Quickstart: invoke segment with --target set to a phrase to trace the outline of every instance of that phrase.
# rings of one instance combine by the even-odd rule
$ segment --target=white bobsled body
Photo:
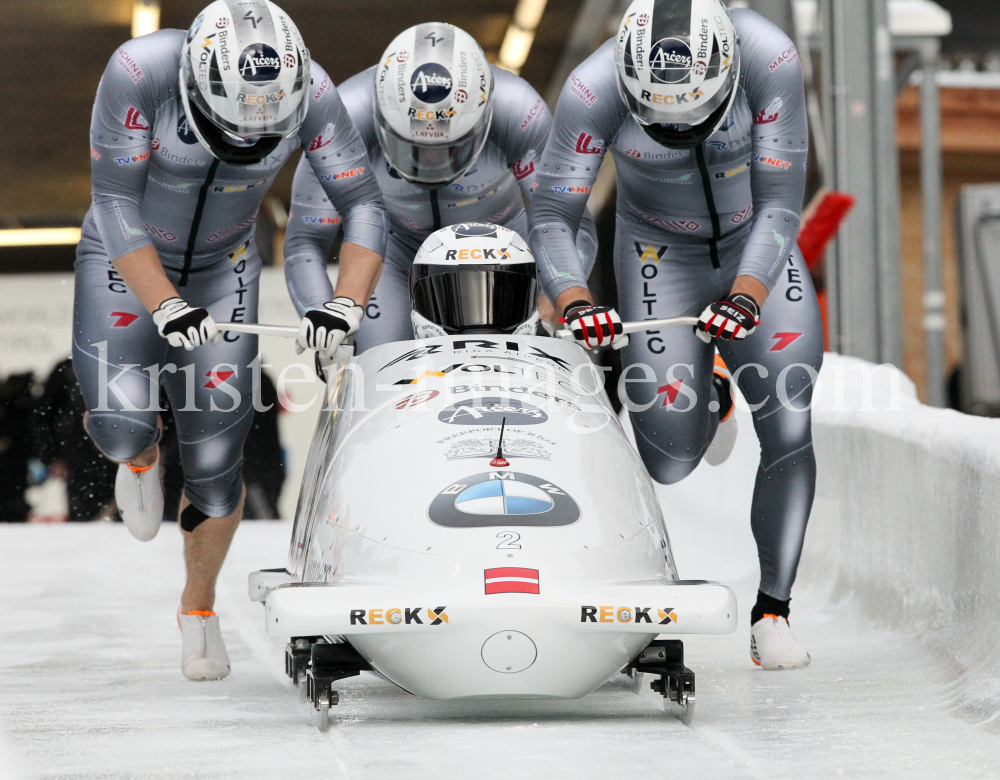
[[[365,352],[332,378],[304,476],[285,579],[278,587],[258,581],[259,598],[265,598],[267,632],[281,636],[345,637],[379,673],[408,691],[433,699],[491,696],[580,697],[610,679],[658,634],[729,633],[736,627],[736,600],[729,588],[713,583],[678,581],[663,517],[649,476],[607,401],[600,376],[580,347],[554,339],[486,335],[391,343]],[[503,455],[508,464],[492,465],[504,418]]]

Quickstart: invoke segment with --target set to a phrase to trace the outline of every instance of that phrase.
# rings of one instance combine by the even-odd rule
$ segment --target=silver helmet
[[[631,113],[652,139],[668,147],[691,148],[703,142],[722,125],[735,97],[740,69],[740,56],[735,28],[721,0],[633,0],[620,25],[615,47],[615,57],[619,90]]]
[[[235,164],[251,164],[259,161],[276,148],[281,139],[296,134],[306,116],[310,58],[297,27],[283,10],[267,0],[215,0],[198,15],[188,32],[182,53],[180,72],[180,96],[191,127],[200,142],[218,159]]]
[[[482,49],[469,34],[450,24],[428,23],[412,27],[397,36],[383,54],[375,73],[375,106],[377,139],[389,164],[401,177],[417,185],[429,187],[443,186],[465,174],[474,164],[486,141],[492,118],[493,75]]]

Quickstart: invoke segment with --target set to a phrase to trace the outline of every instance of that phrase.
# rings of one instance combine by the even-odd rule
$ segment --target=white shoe
[[[718,466],[725,462],[729,457],[734,449],[738,434],[738,428],[731,391],[731,376],[720,355],[716,355],[716,361],[713,378],[713,384],[716,388],[720,399],[721,409],[724,413],[720,421],[713,439],[702,458],[711,466]]]
[[[178,613],[178,623],[182,633],[182,671],[189,680],[208,680],[223,679],[230,674],[230,660],[221,636],[219,617],[213,612],[198,612]]]
[[[115,499],[125,525],[135,538],[141,541],[150,541],[157,535],[162,523],[164,511],[164,498],[160,477],[159,458],[147,469],[138,470],[126,463],[119,464],[115,487]]]
[[[786,618],[766,613],[751,629],[751,658],[755,664],[766,670],[803,668],[809,665],[811,658],[794,637]]]

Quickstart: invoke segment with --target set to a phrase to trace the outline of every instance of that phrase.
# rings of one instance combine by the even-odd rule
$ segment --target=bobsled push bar
[[[698,321],[698,317],[689,316],[685,317],[681,317],[641,321],[627,322],[623,323],[623,334],[625,335],[642,331],[688,325],[695,325]],[[575,338],[571,330],[565,328],[557,331],[557,335],[564,340],[572,340]]]
[[[220,330],[226,331],[296,339],[299,327],[261,324],[237,323],[233,322],[218,322],[217,326]],[[678,317],[673,318],[623,323],[623,333],[628,334],[654,329],[697,324],[698,317]],[[557,332],[560,338],[570,340],[574,338],[572,332],[566,328]]]
[[[260,336],[271,336],[296,339],[298,332],[298,326],[286,326],[262,324],[255,324],[228,322],[218,322],[216,327],[220,330],[225,331],[253,334]]]

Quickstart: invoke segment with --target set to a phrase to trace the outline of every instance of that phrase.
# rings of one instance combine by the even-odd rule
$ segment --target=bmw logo
[[[512,472],[496,471],[474,475],[448,486],[432,501],[429,511],[430,518],[435,524],[447,527],[462,528],[501,526],[559,526],[572,524],[580,518],[580,511],[575,501],[556,485],[533,475]]]

